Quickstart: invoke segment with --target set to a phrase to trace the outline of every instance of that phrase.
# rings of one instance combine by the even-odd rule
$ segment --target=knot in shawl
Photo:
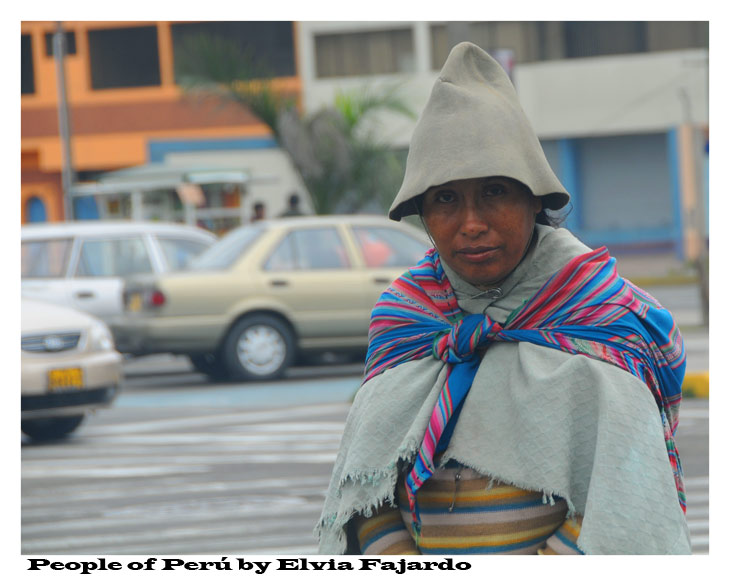
[[[473,361],[478,348],[486,345],[492,340],[496,339],[498,334],[503,329],[500,324],[491,320],[488,315],[480,315],[472,314],[464,317],[453,324],[450,331],[435,338],[433,346],[433,355],[445,362],[455,364]]]
[[[493,342],[527,342],[607,362],[628,372],[645,384],[652,393],[661,417],[668,457],[673,471],[680,506],[686,510],[682,470],[674,440],[686,360],[682,338],[672,317],[655,299],[618,275],[615,268],[615,261],[604,247],[576,257],[550,278],[535,295],[515,310],[502,326],[485,315],[462,313],[436,250],[430,250],[421,262],[397,279],[379,299],[372,313],[364,382],[399,364],[432,355],[447,364],[447,375],[420,448],[405,481],[415,529],[420,528],[415,492],[434,472],[434,456],[446,446],[460,406],[467,394],[481,361],[476,350]]]

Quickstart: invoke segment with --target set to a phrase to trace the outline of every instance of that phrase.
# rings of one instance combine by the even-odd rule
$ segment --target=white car
[[[107,326],[98,319],[76,310],[44,302],[21,299],[21,430],[35,440],[47,440],[60,438],[74,431],[81,423],[89,411],[112,403],[117,394],[121,371],[122,356],[115,350],[112,336]]]
[[[179,224],[154,222],[104,221],[76,221],[59,223],[28,224],[21,227],[21,290],[24,297],[47,301],[81,310],[106,320],[122,312],[122,282],[127,275],[139,273],[160,273],[182,269],[193,258],[217,240],[215,235],[203,229]]]

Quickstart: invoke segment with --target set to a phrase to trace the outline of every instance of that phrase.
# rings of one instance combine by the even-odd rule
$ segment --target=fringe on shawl
[[[337,498],[342,498],[342,489],[348,485],[369,485],[375,489],[375,493],[368,499],[345,510],[340,510],[320,519],[313,532],[316,538],[321,542],[326,532],[336,535],[336,540],[340,545],[344,554],[347,548],[347,524],[357,515],[370,518],[377,509],[395,502],[398,478],[414,459],[420,446],[419,442],[410,442],[406,448],[400,450],[398,456],[386,468],[378,469],[360,470],[348,473],[341,478],[336,492]],[[555,498],[561,498],[566,502],[568,509],[566,517],[570,518],[580,513],[571,498],[560,490],[520,481],[510,477],[497,474],[480,465],[463,458],[458,462],[489,478],[486,490],[491,490],[496,482],[511,485],[520,489],[541,493],[543,504],[555,505]],[[438,467],[442,467],[452,459],[445,455]]]

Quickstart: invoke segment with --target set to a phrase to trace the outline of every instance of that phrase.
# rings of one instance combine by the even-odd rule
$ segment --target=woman
[[[435,248],[385,291],[373,310],[365,380],[352,405],[318,529],[321,553],[412,554],[583,554],[690,553],[682,475],[674,440],[685,361],[683,343],[670,314],[645,293],[619,277],[605,248],[592,251],[566,231],[550,227],[546,210],[565,207],[570,197],[552,172],[507,77],[498,64],[479,48],[466,42],[453,48],[414,131],[402,186],[389,212],[392,219],[419,214]]]

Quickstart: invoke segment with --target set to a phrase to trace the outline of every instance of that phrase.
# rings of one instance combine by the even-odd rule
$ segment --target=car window
[[[32,241],[23,241],[21,245],[21,278],[57,278],[65,276],[72,244],[72,239],[56,239]]]
[[[148,273],[153,271],[148,252],[145,244],[142,238],[136,237],[132,238],[104,239],[85,240],[82,244],[75,275],[77,277],[101,277],[124,276],[139,273]]]
[[[171,270],[178,270],[186,267],[193,258],[205,250],[210,244],[199,240],[168,237],[162,237],[158,236],[157,239],[162,251],[168,267]]]
[[[333,228],[320,228],[316,229],[309,229],[293,230],[286,236],[272,253],[264,265],[265,270],[275,271],[296,269],[301,270],[333,269],[350,268],[350,263],[346,250],[338,231]]]
[[[370,268],[387,267],[407,267],[415,265],[422,258],[429,247],[425,241],[421,241],[404,232],[385,227],[371,226],[354,226],[353,230],[358,243],[361,249],[366,266]]]
[[[264,264],[264,270],[275,271],[293,270],[298,268],[292,235],[288,234],[278,245]]]
[[[230,267],[250,248],[266,229],[262,226],[242,226],[228,233],[222,238],[190,261],[188,268],[196,270],[222,270]]]

